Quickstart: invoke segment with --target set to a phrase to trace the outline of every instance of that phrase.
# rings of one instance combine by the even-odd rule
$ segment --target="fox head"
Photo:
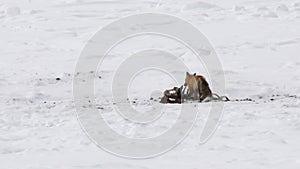
[[[186,76],[184,86],[188,86],[187,85],[192,78],[193,80],[196,75],[196,73],[192,74],[191,74],[188,72],[186,72]]]

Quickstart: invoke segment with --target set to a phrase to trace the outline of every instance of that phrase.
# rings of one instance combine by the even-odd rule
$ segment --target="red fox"
[[[211,101],[212,99],[212,93],[209,87],[209,85],[205,78],[203,76],[194,74],[190,74],[189,72],[186,72],[185,84],[184,84],[186,87],[187,85],[190,92],[194,97],[194,100],[198,100],[201,102],[205,101],[203,102]]]

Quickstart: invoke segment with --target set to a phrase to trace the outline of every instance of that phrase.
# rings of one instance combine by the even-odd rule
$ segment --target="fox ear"
[[[187,77],[189,74],[190,76],[189,72],[186,72]]]
[[[194,73],[194,76],[196,76],[196,73]]]

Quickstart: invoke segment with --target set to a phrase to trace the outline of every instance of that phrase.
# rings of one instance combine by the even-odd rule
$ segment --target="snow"
[[[259,1],[247,0],[189,0],[185,1],[175,0],[54,0],[50,1],[42,0],[0,0],[0,155],[1,169],[61,169],[103,169],[150,169],[154,168],[177,169],[219,168],[246,169],[260,168],[265,169],[298,169],[300,165],[300,76],[300,60],[299,56],[300,34],[300,0],[263,0]],[[207,117],[210,104],[198,104],[199,112],[194,129],[181,144],[167,153],[155,158],[140,160],[131,160],[117,157],[104,151],[95,145],[83,131],[77,119],[72,90],[72,86],[76,63],[84,46],[92,36],[104,26],[123,17],[144,12],[154,12],[174,15],[191,23],[204,34],[215,48],[224,70],[226,81],[226,93],[218,93],[227,96],[233,100],[225,104],[223,115],[217,130],[208,142],[199,145],[200,134]],[[208,73],[201,62],[182,45],[167,38],[147,35],[130,39],[125,43],[114,48],[97,72],[95,93],[98,106],[103,110],[103,116],[111,127],[123,136],[143,138],[154,137],[167,131],[177,119],[179,105],[168,105],[169,112],[149,126],[129,123],[112,110],[109,106],[110,85],[114,71],[125,58],[142,49],[149,48],[165,49],[180,57],[192,71],[204,75],[210,80]],[[136,101],[132,105],[138,110],[151,110],[153,103],[146,99],[152,97],[157,98],[163,91],[176,85],[172,80],[156,71],[141,73],[133,79],[129,91],[129,97]],[[234,101],[234,100],[250,98],[254,101]],[[182,83],[186,74],[182,74]]]

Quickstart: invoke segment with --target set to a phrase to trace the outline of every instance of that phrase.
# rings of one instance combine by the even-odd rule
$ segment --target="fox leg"
[[[199,100],[200,98],[200,96],[198,92],[194,92],[193,95],[194,93],[194,100]]]
[[[200,82],[198,82],[198,90],[199,98],[196,100],[199,100],[201,102],[205,99],[204,92],[203,93],[203,88]]]

